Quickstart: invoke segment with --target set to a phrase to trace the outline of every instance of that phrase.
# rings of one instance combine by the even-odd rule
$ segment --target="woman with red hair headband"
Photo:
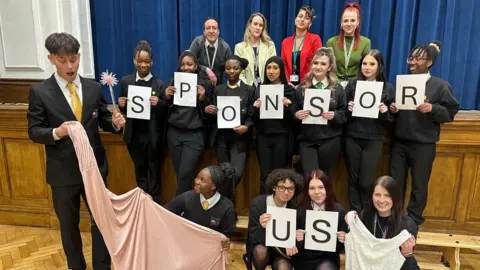
[[[360,11],[360,6],[356,3],[347,3],[344,8],[341,19],[341,27],[339,35],[330,38],[327,42],[327,46],[333,49],[335,55],[337,67],[337,77],[344,88],[348,82],[348,80],[355,79],[360,67],[360,60],[362,56],[369,52],[371,48],[370,40],[366,37],[360,35],[360,24],[361,20]]]

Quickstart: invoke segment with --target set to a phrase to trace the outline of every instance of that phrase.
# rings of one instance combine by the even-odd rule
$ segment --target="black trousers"
[[[202,129],[191,130],[185,129],[181,129],[171,126],[170,126],[167,133],[167,139],[168,149],[177,178],[177,189],[176,194],[179,195],[192,189],[192,183],[195,178],[196,166],[204,146],[204,130]]]
[[[79,228],[80,216],[80,197],[82,197],[88,208],[84,187],[83,185],[79,185],[62,187],[51,187],[52,191],[53,203],[56,214],[60,222],[60,227],[62,243],[67,259],[68,269],[81,270],[86,269],[86,264],[82,249],[82,241]],[[91,222],[92,250],[92,261],[94,269],[111,269],[111,259],[101,234],[92,217]]]
[[[348,195],[351,210],[355,210],[358,214],[362,211],[366,196],[367,193],[372,184],[375,180],[378,163],[381,157],[383,144],[383,141],[379,140],[359,139],[346,136],[345,141],[345,149],[346,165],[348,173]]]
[[[257,133],[256,149],[260,170],[260,194],[266,194],[266,180],[271,172],[276,169],[281,168],[285,168],[287,164],[287,159],[289,148],[289,140],[290,138],[288,133],[270,134],[263,134]]]
[[[300,143],[300,156],[302,164],[302,168],[305,175],[316,169],[320,169],[326,173],[329,178],[331,175],[331,170],[335,167],[337,158],[341,148],[340,143],[340,138],[341,137],[337,136],[332,138],[326,139],[314,144],[308,144]]]
[[[161,162],[163,158],[163,152],[153,149],[151,144],[149,141],[149,134],[136,134],[134,133],[131,139],[131,143],[126,145],[134,164],[137,186],[143,190],[151,196],[155,202],[159,203],[161,194],[160,186],[161,188]],[[163,146],[156,148],[163,150]]]
[[[408,202],[407,210],[408,216],[412,218],[418,226],[424,222],[423,213],[426,206],[428,193],[428,184],[432,169],[436,153],[436,143],[421,143],[410,141],[401,140],[395,138],[393,141],[390,163],[390,171],[391,175],[401,186],[403,193],[402,199],[405,199],[406,187],[406,182],[409,168],[411,170],[412,182],[412,186],[409,203]]]
[[[246,160],[248,143],[244,141],[238,141],[234,138],[225,137],[221,135],[217,135],[215,142],[215,148],[216,152],[217,160],[219,164],[226,162],[231,163],[235,170],[235,180],[236,186],[240,182],[243,176],[245,165]],[[231,199],[235,204],[235,198],[229,194],[221,194]]]

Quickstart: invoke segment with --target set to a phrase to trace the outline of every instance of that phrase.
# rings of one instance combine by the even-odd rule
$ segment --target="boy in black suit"
[[[65,33],[53,33],[45,40],[45,46],[49,53],[48,58],[56,67],[56,71],[51,77],[40,83],[30,86],[29,105],[27,113],[29,138],[33,141],[45,145],[47,161],[47,183],[51,185],[54,208],[59,220],[63,247],[66,255],[69,269],[82,270],[86,269],[86,263],[82,251],[82,242],[79,229],[80,213],[80,195],[86,203],[85,192],[76,154],[72,142],[68,137],[68,133],[65,122],[72,121],[79,121],[84,127],[95,155],[102,176],[105,182],[108,172],[108,166],[105,152],[98,129],[98,125],[105,131],[119,133],[126,122],[120,112],[116,111],[112,115],[107,109],[107,105],[103,97],[100,84],[77,75],[80,59],[79,49],[81,44],[72,35]],[[110,269],[111,260],[109,254],[99,230],[92,219],[91,233],[92,232],[93,269]]]

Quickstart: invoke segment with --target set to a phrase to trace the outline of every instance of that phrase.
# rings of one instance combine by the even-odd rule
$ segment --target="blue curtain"
[[[144,39],[151,44],[154,54],[153,73],[164,81],[168,81],[176,68],[177,58],[182,51],[188,49],[192,39],[203,32],[203,23],[206,17],[216,17],[220,24],[220,35],[232,48],[243,39],[243,35],[248,17],[255,12],[262,12],[268,20],[268,30],[280,54],[282,39],[293,34],[295,15],[302,4],[309,4],[316,10],[317,16],[312,25],[311,32],[319,34],[324,45],[329,38],[338,34],[340,26],[340,17],[345,3],[350,1],[287,0],[103,0],[91,0],[93,36],[95,52],[96,75],[107,69],[116,73],[118,77],[135,72],[132,60],[134,47],[139,40]],[[384,54],[389,80],[395,84],[397,74],[404,74],[408,72],[406,60],[410,50],[413,46],[439,39],[443,44],[440,56],[431,71],[432,74],[450,82],[463,109],[480,109],[480,17],[480,0],[359,0],[362,10],[361,34],[370,38],[372,43],[372,48],[377,48]],[[110,99],[106,91],[105,98]]]

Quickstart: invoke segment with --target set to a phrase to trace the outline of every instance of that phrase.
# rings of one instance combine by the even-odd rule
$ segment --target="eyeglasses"
[[[408,57],[407,59],[407,63],[414,62],[418,62],[420,60],[428,60],[428,58],[422,58],[412,57]]]
[[[289,187],[281,186],[277,186],[278,191],[283,192],[285,192],[287,189],[289,193],[291,193],[295,191],[295,187]]]

